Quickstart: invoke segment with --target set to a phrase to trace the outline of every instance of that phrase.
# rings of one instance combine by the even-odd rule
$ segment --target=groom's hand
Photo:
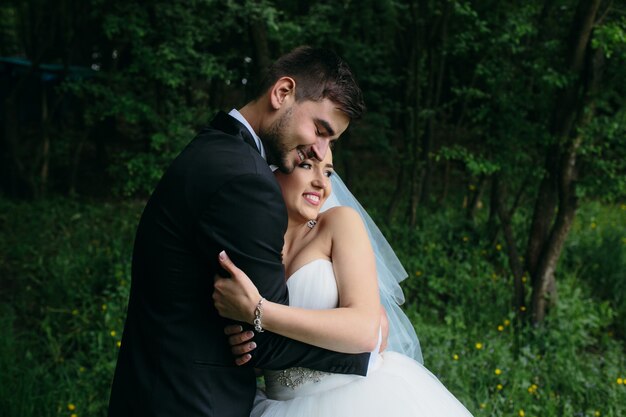
[[[244,331],[241,325],[229,325],[224,330],[225,334],[229,336],[228,340],[231,347],[231,352],[236,356],[235,363],[239,366],[243,365],[251,360],[251,353],[256,347],[256,342],[250,342],[254,336],[254,332],[250,331]]]

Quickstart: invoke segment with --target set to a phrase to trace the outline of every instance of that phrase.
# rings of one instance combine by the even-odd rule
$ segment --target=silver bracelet
[[[255,331],[259,333],[264,331],[262,327],[262,321],[263,311],[262,304],[265,299],[262,296],[261,298],[257,304],[254,313],[255,314],[255,318],[253,321]]]

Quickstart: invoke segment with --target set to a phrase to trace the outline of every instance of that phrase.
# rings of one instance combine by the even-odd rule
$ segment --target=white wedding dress
[[[250,417],[351,417],[385,417],[445,417],[472,416],[465,408],[440,382],[431,372],[414,360],[396,352],[385,352],[381,354],[372,353],[367,377],[354,375],[332,374],[301,368],[293,368],[281,371],[265,371],[266,392],[259,391]],[[305,265],[291,275],[287,282],[290,295],[290,305],[313,309],[329,309],[338,306],[338,293],[332,263],[327,260],[319,259]]]

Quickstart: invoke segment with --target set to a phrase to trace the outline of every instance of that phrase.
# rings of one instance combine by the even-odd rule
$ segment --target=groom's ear
[[[270,97],[270,101],[271,105],[274,110],[278,110],[286,104],[291,101],[295,101],[295,93],[296,83],[294,79],[290,77],[282,77],[276,81],[276,83],[269,89]]]

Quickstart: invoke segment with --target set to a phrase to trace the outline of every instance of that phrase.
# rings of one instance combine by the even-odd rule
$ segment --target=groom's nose
[[[307,157],[316,159],[321,162],[325,157],[329,147],[330,140],[327,138],[318,138],[317,142],[310,147]]]

